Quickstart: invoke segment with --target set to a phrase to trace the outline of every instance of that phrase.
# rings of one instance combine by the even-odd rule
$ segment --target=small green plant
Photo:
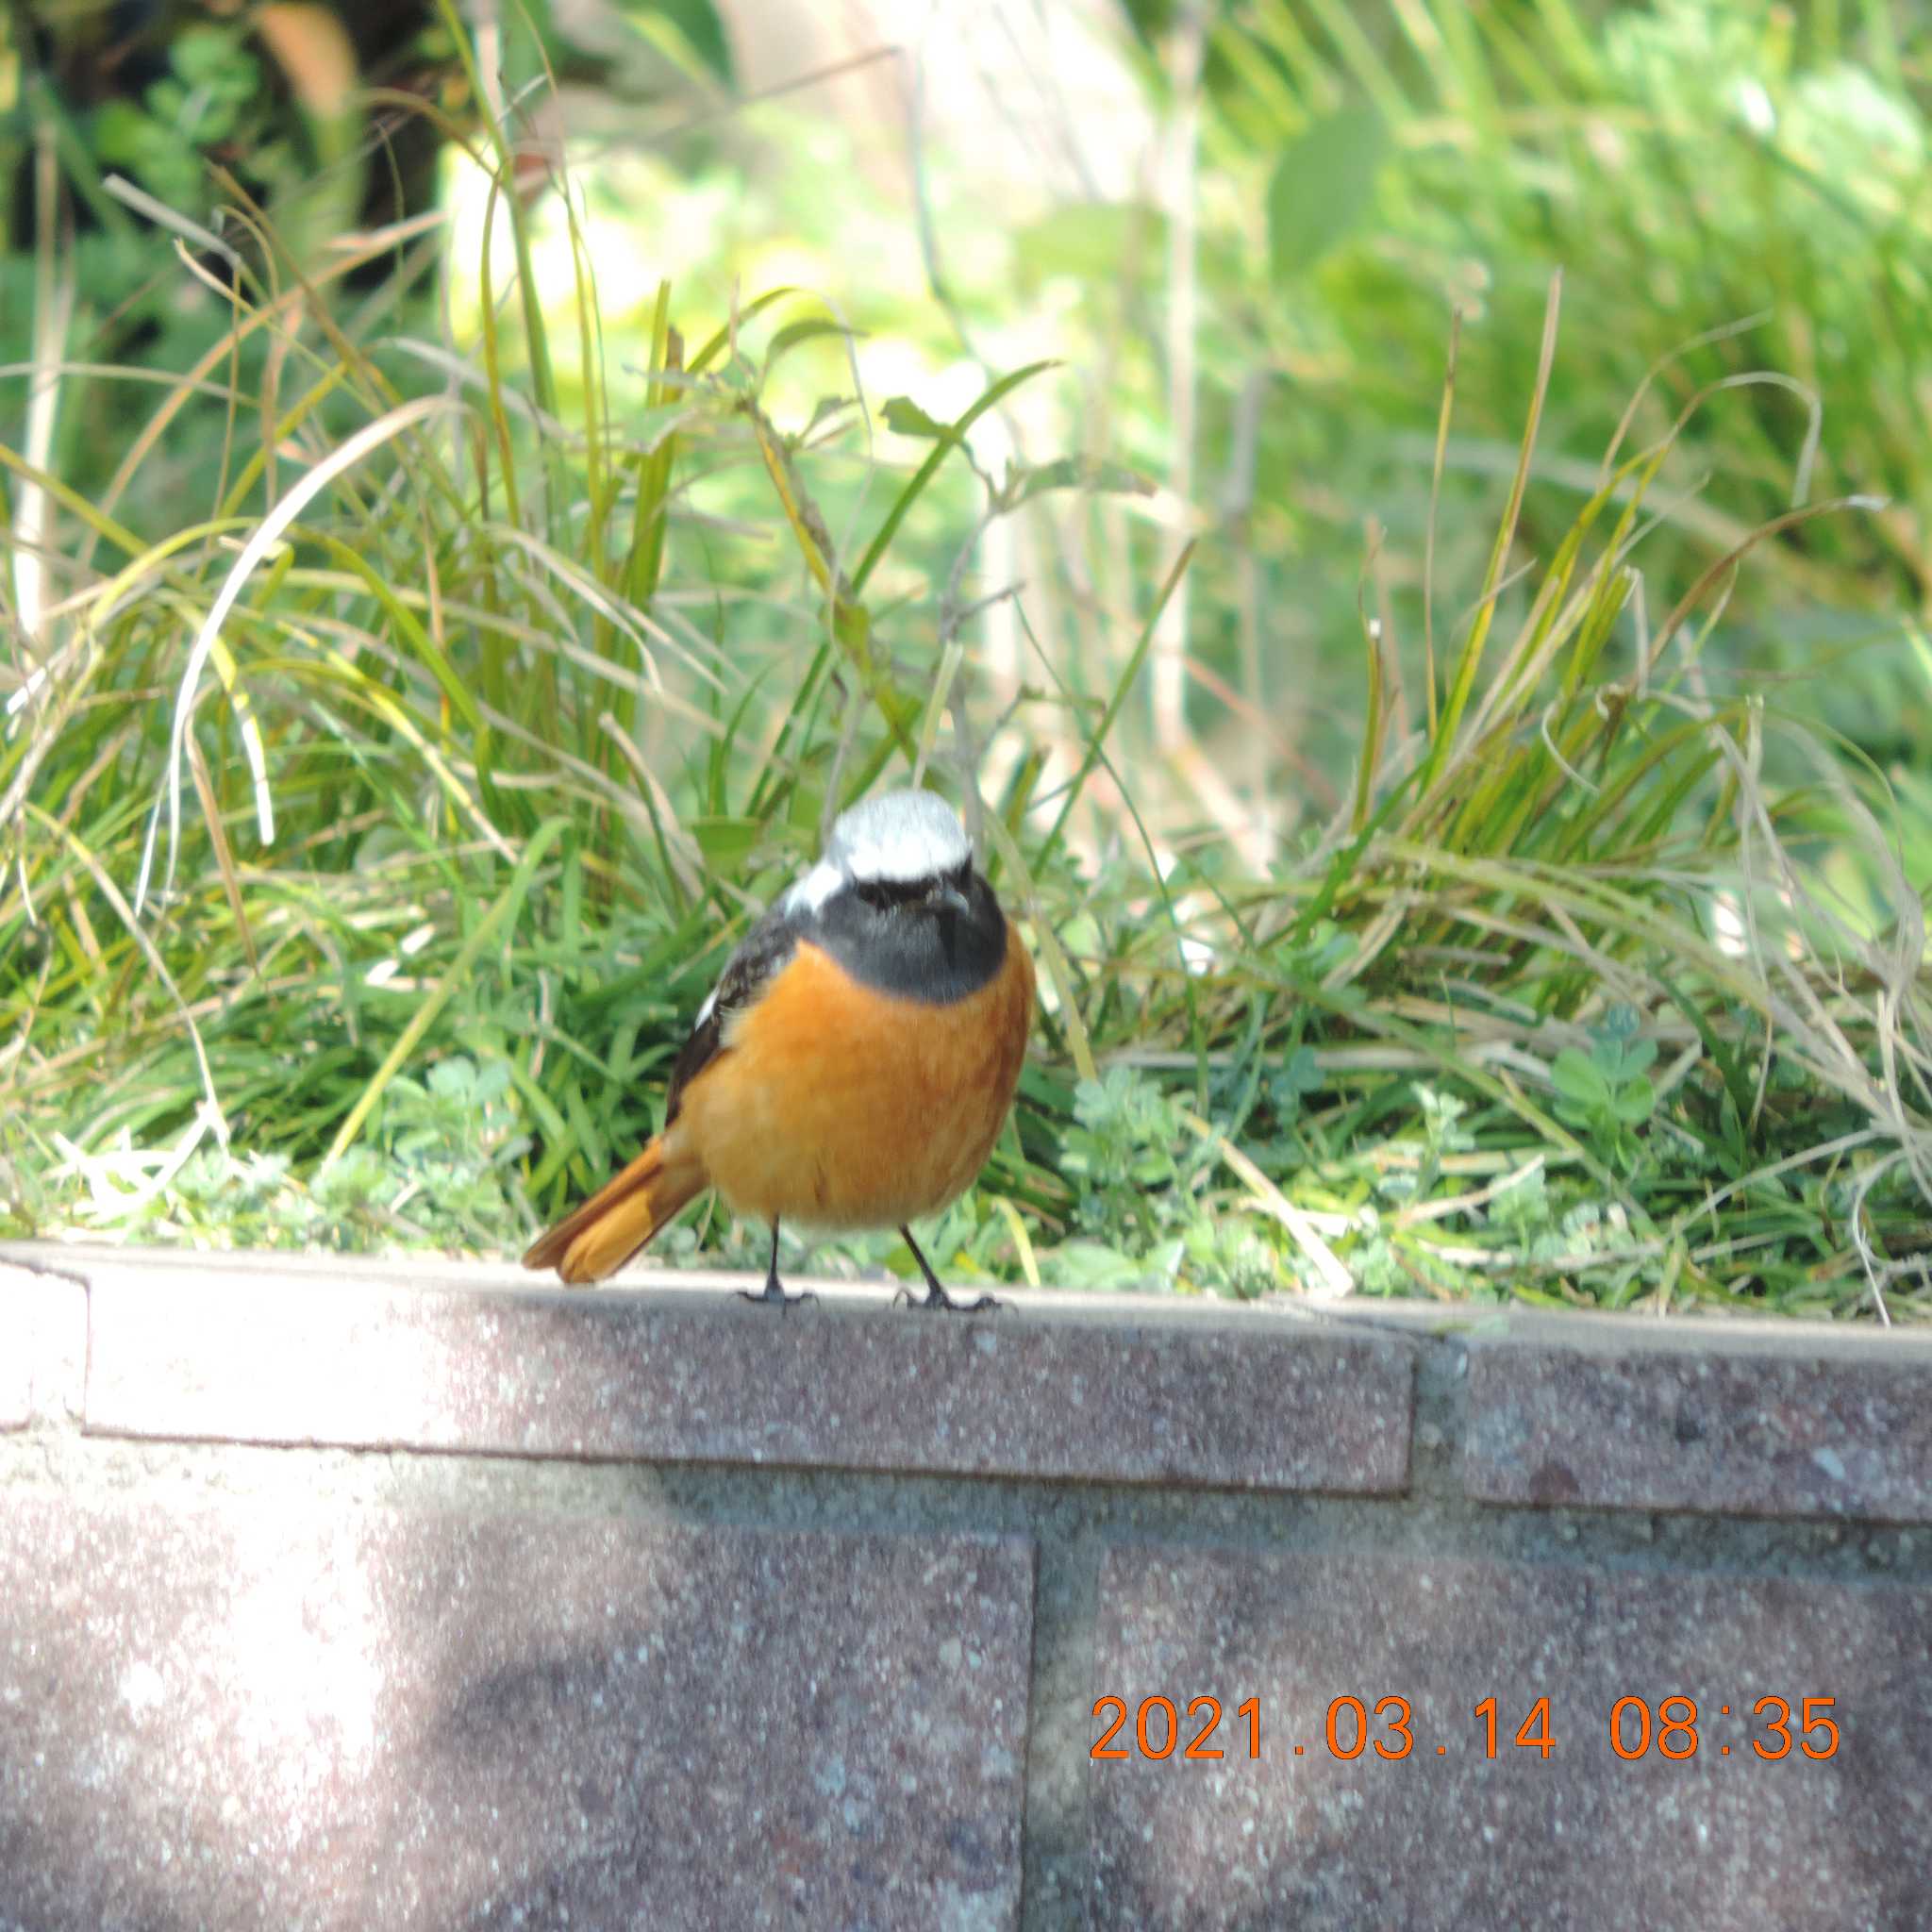
[[[1082,1080],[1074,1090],[1074,1119],[1061,1134],[1060,1170],[1077,1184],[1075,1217],[1090,1227],[1108,1224],[1115,1197],[1129,1191],[1143,1203],[1143,1212],[1153,1217],[1152,1200],[1183,1181],[1179,1156],[1188,1140],[1176,1102],[1150,1078],[1117,1064],[1097,1080]]]
[[[1076,1286],[1176,1289],[1250,1296],[1292,1284],[1277,1242],[1265,1228],[1208,1191],[1213,1152],[1192,1127],[1185,1102],[1145,1073],[1116,1064],[1098,1079],[1080,1081],[1074,1091],[1073,1121],[1060,1130],[1057,1169],[1075,1189],[1070,1220],[1077,1234],[1049,1252],[1054,1279]],[[1315,1076],[1307,1060],[1288,1073],[1279,1104],[1291,1108]]]
[[[1657,1057],[1655,1041],[1633,1037],[1640,1019],[1633,1008],[1619,1007],[1592,1033],[1589,1055],[1572,1046],[1561,1050],[1552,1064],[1551,1076],[1557,1092],[1557,1118],[1588,1134],[1600,1157],[1627,1174],[1635,1169],[1642,1150],[1638,1132],[1650,1121],[1657,1101],[1648,1072]]]
[[[270,105],[259,62],[237,25],[211,24],[184,28],[168,46],[171,72],[147,85],[141,102],[119,98],[104,103],[93,114],[92,146],[99,161],[123,171],[166,206],[201,220],[208,199],[207,152],[228,143],[247,148],[256,172],[292,176],[296,162],[285,144],[268,139]]]

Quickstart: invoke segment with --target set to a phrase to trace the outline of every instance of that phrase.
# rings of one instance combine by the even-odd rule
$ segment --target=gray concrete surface
[[[1015,1293],[998,1315],[951,1323],[887,1307],[884,1291],[821,1285],[820,1304],[778,1316],[731,1300],[726,1280],[640,1274],[625,1291],[552,1295],[508,1268],[0,1247],[0,1926],[1924,1926],[1932,1839],[1932,1514],[1927,1496],[1932,1343],[1902,1334],[1561,1319],[1390,1305],[1249,1308]],[[1698,1702],[1696,1749],[1665,1757],[1657,1707],[1679,1694]],[[1607,1730],[1620,1699],[1644,1704],[1653,1741],[1626,1762]],[[1552,1751],[1512,1741],[1544,1696]],[[1125,1760],[1092,1757],[1113,1697]],[[1209,1758],[1186,1752],[1210,1707],[1223,1707]],[[1788,1700],[1793,1745],[1778,1747],[1764,1697]],[[1489,1757],[1477,1705],[1494,1696],[1503,1740]],[[1165,1698],[1182,1719],[1181,1749],[1163,1749]]]

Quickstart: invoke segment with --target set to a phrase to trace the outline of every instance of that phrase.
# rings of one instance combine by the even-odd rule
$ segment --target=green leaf
[[[1373,109],[1351,107],[1315,123],[1280,156],[1268,190],[1267,211],[1272,275],[1277,286],[1287,284],[1314,265],[1355,228],[1372,205],[1376,174],[1387,145],[1384,125]]]
[[[927,440],[951,441],[956,433],[951,427],[936,420],[909,398],[902,395],[890,398],[884,406],[883,418],[888,429],[896,434]]]
[[[808,438],[823,425],[835,419],[854,408],[854,399],[848,396],[837,395],[825,395],[817,398],[805,433]]]
[[[627,9],[632,25],[656,41],[667,26],[683,43],[684,49],[699,58],[716,79],[729,88],[736,79],[729,40],[712,0],[659,0],[640,19],[640,9]]]
[[[141,157],[151,127],[149,117],[125,100],[113,100],[103,104],[94,113],[92,121],[93,148],[97,160],[112,164],[131,164]]]
[[[785,354],[803,343],[828,336],[836,336],[849,341],[855,339],[855,332],[839,323],[824,318],[808,318],[785,325],[774,333],[767,349],[764,360],[764,370],[768,374]]]
[[[471,1095],[475,1084],[475,1070],[472,1061],[462,1055],[453,1055],[437,1062],[428,1070],[427,1084],[429,1092],[440,1097],[463,1098]],[[402,1085],[402,1075],[391,1084],[392,1094]]]
[[[1075,1238],[1060,1244],[1043,1257],[1049,1265],[1042,1272],[1055,1287],[1069,1289],[1127,1289],[1141,1285],[1149,1270],[1146,1263],[1131,1257],[1108,1244]]]
[[[489,1061],[475,1072],[472,1097],[477,1105],[485,1107],[507,1096],[511,1085],[511,1066],[507,1059],[499,1058]]]
[[[1609,1082],[1594,1060],[1574,1048],[1563,1048],[1551,1066],[1551,1077],[1558,1092],[1568,1099],[1585,1108],[1606,1104],[1610,1098]]]
[[[1618,1089],[1611,1100],[1612,1109],[1620,1120],[1630,1125],[1639,1125],[1648,1120],[1655,1107],[1655,1089],[1647,1077],[1640,1076]]]
[[[187,26],[177,33],[170,49],[171,65],[189,86],[214,88],[242,77],[253,85],[255,63],[229,29],[216,26]]]
[[[1643,1074],[1656,1061],[1657,1055],[1657,1044],[1652,1040],[1633,1040],[1624,1044],[1621,1050],[1617,1074],[1626,1080]]]

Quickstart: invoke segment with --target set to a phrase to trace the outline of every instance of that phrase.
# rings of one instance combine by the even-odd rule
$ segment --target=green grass
[[[1156,473],[1174,368],[1124,355],[1107,436],[1061,371],[995,370],[964,411],[864,392],[856,351],[824,301],[788,290],[737,302],[665,288],[635,328],[601,313],[579,202],[504,200],[487,261],[419,244],[408,277],[350,302],[326,254],[315,297],[266,272],[203,316],[199,357],[101,371],[56,296],[67,267],[47,230],[26,356],[59,408],[0,443],[18,646],[0,750],[0,1229],[140,1240],[511,1251],[653,1131],[672,1056],[730,944],[854,795],[926,769],[971,810],[1041,965],[1046,1006],[1012,1128],[929,1250],[948,1278],[1253,1293],[1278,1289],[1924,1319],[1932,1174],[1921,898],[1926,790],[1907,764],[1818,727],[1811,688],[1764,675],[1804,655],[1774,620],[1802,583],[1811,610],[1902,627],[1874,513],[1776,480],[1781,388],[1654,355],[1609,242],[1557,291],[1505,225],[1495,245],[1537,289],[1531,320],[1471,317],[1456,343],[1437,312],[1419,449],[1411,398],[1345,376],[1259,436],[1249,506],[1185,549],[1129,466]],[[1512,196],[1590,134],[1553,81],[1541,121],[1478,84],[1503,59],[1525,97],[1539,70],[1492,43],[1418,74],[1329,22],[1352,71],[1265,8],[1209,60],[1206,142],[1264,221],[1270,144],[1357,89],[1406,157],[1449,114],[1495,172],[1494,220],[1525,220]],[[1235,252],[1213,253],[1197,334],[1206,451],[1232,434],[1242,369],[1292,365],[1282,329],[1330,329],[1359,377],[1374,336],[1338,333],[1354,304],[1377,308],[1386,338],[1424,332],[1420,281],[1394,301],[1386,239],[1336,237],[1306,306],[1263,305]],[[1023,397],[1058,403],[1064,443],[994,475],[974,443]],[[1325,489],[1386,520],[1372,558],[1312,497],[1301,441],[1363,429]],[[755,1263],[758,1237],[705,1210],[657,1251]],[[1916,734],[1928,662],[1906,649],[1852,708],[1908,688],[1898,728]],[[894,1236],[825,1243],[811,1266],[911,1268]],[[982,575],[972,544],[1000,527],[1036,562],[1018,588]],[[1737,508],[1689,509],[1685,478],[1722,464],[1753,482]],[[1876,402],[1856,434],[1886,433],[1906,501],[1924,475]],[[984,610],[1013,615],[1020,663],[985,649]],[[1096,276],[1125,342],[1141,290]],[[1557,7],[1521,16],[1567,50]]]
[[[1713,557],[1790,509],[1851,494],[1877,500],[1868,512],[1816,521],[1764,547],[1737,579],[1705,657],[1714,677],[1809,676],[1804,701],[1899,782],[1932,762],[1932,696],[1901,618],[1925,607],[1932,487],[1915,402],[1932,382],[1932,76],[1917,9],[1892,5],[1756,8],[1702,0],[1624,7],[1550,0],[1490,7],[1273,0],[1208,12],[1200,117],[1200,189],[1183,206],[1060,208],[1018,241],[1015,259],[1029,295],[1078,285],[1077,316],[1117,347],[1105,406],[1125,455],[1164,468],[1176,399],[1191,399],[1196,497],[1211,508],[1191,584],[1191,652],[1222,687],[1274,708],[1286,753],[1341,785],[1332,747],[1354,745],[1360,698],[1346,652],[1362,580],[1415,696],[1429,633],[1457,619],[1509,488],[1551,275],[1564,275],[1564,323],[1516,558],[1551,555],[1593,487],[1598,459],[1629,411],[1628,439],[1677,438],[1648,502],[1658,525],[1643,552],[1644,596],[1654,618],[1674,605]],[[1196,263],[1192,325],[1176,355],[1160,322],[1177,241]],[[1460,311],[1455,424],[1435,468],[1435,429],[1452,308]],[[1189,720],[1238,756],[1238,718],[1195,687]],[[1173,100],[1173,34],[1144,46],[1150,92]],[[1285,691],[1270,659],[1285,652],[1303,675]],[[1435,608],[1419,594],[1433,537]]]

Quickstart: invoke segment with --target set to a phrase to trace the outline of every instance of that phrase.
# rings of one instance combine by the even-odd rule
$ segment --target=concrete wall
[[[1924,1928],[1932,1905],[1932,1342],[1903,1336],[1392,1307],[1236,1309],[1020,1294],[991,1318],[936,1320],[847,1289],[781,1315],[729,1299],[715,1279],[580,1296],[530,1291],[505,1270],[37,1249],[0,1257],[0,1929],[218,1927],[1591,1927]],[[1695,1699],[1695,1733],[1659,1731],[1660,1704]]]

